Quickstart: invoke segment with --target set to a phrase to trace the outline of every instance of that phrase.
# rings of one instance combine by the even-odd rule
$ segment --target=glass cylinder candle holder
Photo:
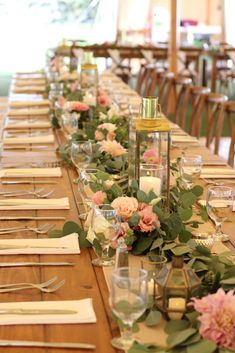
[[[144,191],[144,192],[148,193],[152,191],[157,195],[155,196],[160,196],[162,193],[163,173],[163,167],[162,165],[150,164],[141,164],[140,167],[139,186],[140,190]]]
[[[163,172],[162,195],[165,196],[167,201],[169,200],[170,169],[170,126],[168,121],[162,113],[157,97],[143,97],[140,107],[140,115],[132,118],[130,123],[129,140],[130,138],[129,159],[129,184],[134,178],[140,185],[141,171],[142,165],[147,164],[154,164],[163,168]]]
[[[81,64],[80,77],[80,85],[81,89],[85,90],[92,87],[96,87],[97,90],[98,84],[98,72],[97,65],[95,64],[87,63],[83,63],[85,64]]]
[[[154,298],[158,295],[158,287],[155,281],[155,278],[160,270],[162,269],[163,265],[167,262],[167,258],[165,256],[161,255],[152,255],[147,257],[147,256],[142,258],[141,261],[141,268],[146,270],[148,273],[148,294]]]

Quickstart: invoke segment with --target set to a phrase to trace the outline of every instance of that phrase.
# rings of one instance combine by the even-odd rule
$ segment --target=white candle
[[[148,282],[148,294],[152,296],[154,295],[154,285],[155,287],[154,279],[150,279]]]
[[[147,193],[151,190],[158,196],[161,194],[161,179],[157,177],[147,176],[141,176],[139,180],[139,184],[140,190],[141,190]]]
[[[174,313],[174,310],[180,310],[184,311],[186,307],[186,300],[183,298],[169,298],[168,305],[168,309],[172,310],[168,313],[169,318],[173,320],[179,320],[182,318],[183,314],[183,312],[179,312],[175,311]]]

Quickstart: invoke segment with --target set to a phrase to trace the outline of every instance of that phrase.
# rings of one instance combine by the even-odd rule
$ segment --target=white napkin
[[[13,123],[9,123],[3,128],[6,130],[22,129],[26,129],[28,128],[32,129],[45,128],[49,128],[51,127],[51,123],[48,121],[40,121],[38,122],[25,122]]]
[[[191,142],[196,143],[194,142],[199,142],[197,138],[195,137],[190,136],[186,135],[184,136],[183,134],[182,136],[178,135],[172,135],[171,138],[173,142]]]
[[[48,115],[49,113],[49,108],[32,108],[28,109],[12,109],[8,111],[7,115],[10,117],[15,117],[19,116],[21,117],[27,115]]]
[[[41,86],[46,84],[46,83],[45,79],[19,79],[19,78],[14,81],[15,86],[20,87],[29,86],[33,86],[37,85],[35,86],[41,85]]]
[[[235,178],[235,170],[231,168],[215,168],[205,167],[207,168],[202,168],[201,174],[201,178],[226,178],[230,179]]]
[[[3,144],[8,145],[28,144],[42,144],[53,143],[55,142],[54,135],[50,134],[52,135],[35,136],[23,137],[18,137],[4,138],[3,143]]]
[[[60,238],[31,239],[30,238],[24,239],[0,239],[0,255],[4,255],[29,254],[80,254],[80,250],[78,238],[78,233],[72,233],[68,235]],[[10,247],[11,246],[16,247],[18,246],[23,248],[16,248],[1,250],[1,247],[6,245]],[[37,248],[33,248],[34,246]]]
[[[51,310],[55,309],[68,310],[73,310],[78,312],[75,314],[63,314],[31,315],[14,315],[0,314],[0,325],[30,324],[57,324],[88,323],[96,323],[96,316],[93,307],[91,298],[87,298],[80,300],[51,301],[22,302],[0,303],[0,309],[8,309],[12,308],[19,309],[47,309]]]
[[[68,197],[63,197],[65,198],[53,199],[23,199],[13,198],[1,199],[0,202],[0,210],[37,210],[44,209],[42,210],[59,209],[70,209],[69,201]]]
[[[220,207],[223,206],[223,203],[226,207],[225,202],[224,200],[214,200],[214,202],[217,202],[215,203],[220,204]],[[199,200],[198,203],[199,204],[202,206],[206,206],[206,200]],[[235,211],[235,200],[233,203],[233,211]]]
[[[0,170],[0,178],[5,177],[3,178],[7,178],[18,177],[16,178],[25,177],[61,177],[62,175],[61,168],[59,167],[55,167],[57,168],[8,168]]]
[[[33,100],[12,101],[9,102],[9,107],[12,108],[21,108],[35,106],[48,106],[50,105],[50,101],[46,99],[41,99],[43,100],[39,100],[31,101]]]
[[[14,93],[32,93],[41,92],[45,92],[46,88],[46,86],[27,86],[23,87],[13,87],[13,89],[12,89]]]

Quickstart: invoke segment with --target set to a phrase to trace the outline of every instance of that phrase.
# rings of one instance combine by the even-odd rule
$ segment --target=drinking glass
[[[234,193],[232,188],[224,186],[213,186],[208,189],[206,205],[207,212],[209,216],[214,222],[216,227],[215,235],[215,240],[225,241],[229,240],[229,236],[221,231],[221,226],[224,221],[229,218],[232,213],[233,209],[233,203]]]
[[[180,165],[180,171],[181,179],[185,185],[187,189],[191,189],[193,186],[195,181],[200,177],[202,166],[202,157],[199,155],[185,155],[185,154],[181,156]]]
[[[96,266],[112,266],[115,262],[113,258],[115,253],[111,246],[112,241],[116,240],[119,234],[120,230],[120,223],[119,218],[115,209],[113,209],[111,205],[107,204],[103,204],[99,205],[93,205],[93,211],[91,219],[91,226],[90,231],[92,232],[92,236],[93,248],[98,258],[92,260],[92,264]]]
[[[91,162],[92,156],[92,145],[91,141],[73,141],[71,145],[71,158],[73,163],[79,171],[82,168],[86,168],[89,164]]]
[[[158,293],[157,283],[156,285],[155,281],[155,277],[156,277],[158,273],[167,262],[167,258],[165,256],[161,255],[150,255],[147,257],[148,256],[141,258],[141,268],[146,270],[148,273],[148,291],[149,295],[153,297],[153,300]]]
[[[147,307],[148,293],[147,280],[148,274],[146,270],[137,268],[122,267],[115,270],[112,274],[110,288],[110,305],[113,312],[123,323],[123,328],[121,337],[112,339],[110,344],[119,349],[128,350],[131,346],[134,340],[132,332],[133,323],[144,313]]]
[[[71,113],[67,111],[65,111],[61,116],[61,121],[62,129],[65,135],[69,140],[70,138],[71,140],[72,136],[70,136],[78,130],[78,121],[79,117],[78,113],[74,112]]]
[[[95,179],[95,174],[96,174],[98,170],[96,169],[89,168],[85,168],[80,170],[78,187],[82,201],[82,203],[85,207],[85,213],[80,214],[78,218],[85,220],[87,217],[89,211],[91,210],[92,206],[92,197],[94,193],[91,188],[90,185],[96,178]]]

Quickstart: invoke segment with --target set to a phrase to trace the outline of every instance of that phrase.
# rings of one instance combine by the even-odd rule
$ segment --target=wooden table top
[[[42,282],[57,275],[60,279],[66,279],[65,285],[54,293],[40,293],[35,289],[3,294],[0,294],[2,302],[6,302],[58,300],[76,300],[86,298],[92,298],[98,323],[92,324],[20,325],[0,326],[0,339],[66,342],[78,342],[91,343],[96,345],[95,353],[107,353],[118,352],[110,344],[111,337],[118,335],[118,329],[115,323],[111,320],[108,302],[108,291],[104,274],[102,269],[92,266],[91,260],[95,253],[90,249],[82,249],[81,255],[15,255],[1,256],[1,262],[18,261],[68,261],[76,264],[72,267],[38,267],[0,268],[0,284],[19,282]],[[58,182],[53,185],[48,184],[45,188],[55,188],[53,199],[68,196],[70,201],[70,210],[11,211],[2,211],[0,216],[62,216],[69,220],[80,222],[78,217],[79,211],[78,203],[80,200],[77,185],[72,182],[76,176],[76,172],[62,168],[63,177],[54,179]],[[2,163],[34,161],[56,160],[55,145],[54,150],[3,152]],[[235,235],[234,228],[235,214],[233,214],[231,223],[224,223],[223,228],[231,237],[230,247],[234,248],[231,243],[235,244]],[[8,237],[11,238],[32,237],[39,238],[48,237],[45,235],[36,235],[32,233],[24,233],[20,232]],[[0,348],[0,352],[24,353],[29,350],[25,348]],[[211,156],[210,152],[203,147],[190,148],[191,151],[204,156]],[[31,352],[36,353],[48,352],[53,353],[59,351],[58,349],[29,348]],[[4,190],[22,190],[26,188],[23,184],[13,186],[4,186]],[[65,140],[61,131],[55,131],[57,145]],[[5,221],[0,223],[0,227],[19,225],[19,222]],[[172,159],[181,154],[181,148],[177,148],[172,151]],[[56,224],[55,229],[63,228],[64,221],[50,221]],[[37,226],[46,222],[27,221],[27,225]],[[35,190],[35,185],[26,185],[28,190]],[[60,353],[70,351],[65,349],[60,349]],[[233,181],[225,180],[233,186]],[[207,189],[207,185],[201,181],[202,185]],[[0,185],[1,191],[4,185]],[[78,349],[77,352],[85,352]]]

